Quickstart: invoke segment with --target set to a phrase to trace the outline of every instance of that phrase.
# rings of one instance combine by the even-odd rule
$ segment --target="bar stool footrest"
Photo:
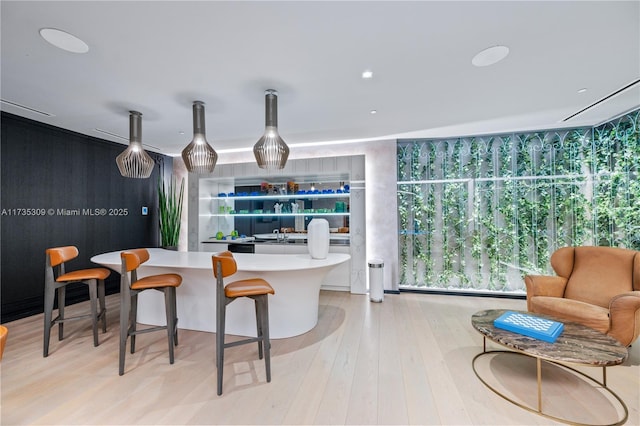
[[[52,325],[60,323],[63,323],[67,321],[72,321],[87,318],[92,317],[91,313],[87,314],[64,318],[60,318],[59,314],[55,319],[54,318],[51,322]],[[101,316],[97,316],[98,319]]]
[[[256,337],[254,338],[250,338],[232,342],[226,343],[224,344],[224,348],[228,348],[245,344],[258,342],[263,341],[263,337]]]

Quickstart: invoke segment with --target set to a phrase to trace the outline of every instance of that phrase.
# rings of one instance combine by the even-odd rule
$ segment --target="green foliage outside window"
[[[524,293],[523,274],[550,272],[549,257],[559,247],[571,245],[600,245],[624,247],[640,250],[640,109],[599,127],[439,140],[407,140],[398,142],[398,183],[400,282],[401,287]]]

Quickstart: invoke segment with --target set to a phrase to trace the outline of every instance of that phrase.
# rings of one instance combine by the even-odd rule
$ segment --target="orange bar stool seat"
[[[268,294],[275,294],[274,290],[266,280],[259,278],[254,278],[235,281],[225,285],[224,278],[237,273],[237,264],[231,252],[226,251],[212,255],[213,270],[216,281],[216,349],[217,384],[217,394],[222,395],[224,356],[224,349],[230,347],[257,342],[260,360],[264,355],[267,382],[271,382],[270,361],[270,349],[268,303]],[[240,297],[247,297],[253,299],[255,304],[257,331],[257,337],[245,339],[228,343],[225,343],[225,317],[227,305]]]
[[[0,360],[2,360],[4,350],[7,339],[8,333],[8,329],[4,326],[0,325]]]
[[[58,339],[63,340],[63,326],[65,321],[75,320],[88,317],[92,319],[94,346],[98,346],[98,320],[102,320],[102,331],[106,332],[105,286],[104,281],[110,274],[110,270],[105,268],[94,268],[78,270],[70,272],[65,272],[65,263],[77,257],[80,251],[74,246],[66,246],[62,247],[50,248],[46,251],[44,310],[44,339],[43,356],[47,357],[49,352],[50,332],[52,326],[58,324]],[[80,283],[88,286],[90,303],[90,313],[66,318],[64,314],[66,291],[66,286],[75,283]],[[52,319],[56,290],[58,297],[58,316]],[[98,301],[101,307],[98,312]]]
[[[121,252],[120,323],[119,368],[119,375],[124,375],[126,345],[129,336],[131,336],[131,344],[130,348],[131,354],[135,353],[135,336],[139,334],[167,329],[170,365],[174,363],[174,348],[178,343],[176,293],[176,288],[182,284],[182,276],[173,273],[148,276],[138,279],[138,267],[149,260],[149,252],[145,249],[134,249]],[[137,309],[138,295],[144,290],[156,290],[164,293],[166,317],[167,325],[148,328],[137,330]]]

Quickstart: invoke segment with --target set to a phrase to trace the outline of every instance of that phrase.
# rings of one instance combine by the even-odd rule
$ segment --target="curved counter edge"
[[[317,323],[320,285],[328,272],[337,265],[350,260],[350,255],[343,253],[329,253],[326,259],[311,259],[309,255],[293,254],[256,254],[234,253],[238,266],[238,272],[227,278],[226,282],[259,276],[271,284],[276,293],[269,298],[269,317],[271,338],[286,338],[302,334],[312,329]],[[184,279],[177,292],[178,328],[211,332],[215,331],[216,296],[211,257],[213,253],[205,252],[179,252],[155,248],[149,249],[150,259],[138,269],[139,277],[163,273],[179,273]],[[242,298],[227,306],[226,334],[252,337],[256,335],[253,300]],[[138,322],[153,325],[165,325],[164,297],[161,292],[144,292],[139,295],[138,310]],[[120,251],[93,256],[91,261],[120,272]]]

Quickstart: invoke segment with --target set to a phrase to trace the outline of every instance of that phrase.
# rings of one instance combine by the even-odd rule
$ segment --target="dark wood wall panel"
[[[1,296],[2,322],[42,312],[45,249],[53,246],[76,245],[81,255],[69,265],[74,269],[97,266],[89,261],[90,256],[104,252],[136,247],[158,247],[157,206],[157,183],[161,167],[170,172],[173,158],[151,153],[157,164],[150,179],[128,179],[121,176],[115,163],[116,156],[125,149],[124,145],[95,138],[40,123],[2,112],[1,136]],[[86,289],[81,286],[70,291],[67,297],[73,301],[87,299]],[[119,275],[113,272],[108,283],[108,292],[118,291]],[[26,215],[17,209],[45,209],[45,215]],[[79,209],[79,215],[62,215],[64,209],[72,211]],[[143,216],[141,212],[142,205],[149,207],[149,215]]]

